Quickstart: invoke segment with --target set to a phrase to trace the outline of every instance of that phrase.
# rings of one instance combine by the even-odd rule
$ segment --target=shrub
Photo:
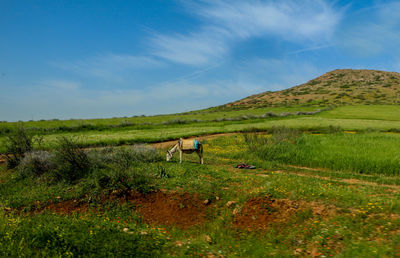
[[[128,196],[132,190],[143,193],[147,193],[154,190],[154,176],[151,175],[149,168],[131,168],[127,170],[111,170],[113,169],[99,170],[95,171],[92,180],[94,177],[94,188],[90,191],[98,193],[104,190],[118,195],[118,197]]]
[[[56,165],[54,161],[54,155],[46,151],[33,151],[26,153],[24,157],[21,161],[18,167],[18,169],[19,173],[23,176],[29,176],[38,177],[44,174],[55,169]]]
[[[81,144],[78,143],[76,138],[60,137],[58,140],[58,147],[55,152],[55,159],[57,167],[55,173],[58,180],[64,180],[68,182],[72,182],[79,179],[83,177],[89,173],[91,169],[91,164],[87,155],[83,149]]]
[[[112,163],[119,167],[123,169],[128,169],[136,163],[145,162],[150,162],[161,161],[162,157],[156,149],[150,146],[139,144],[141,145],[137,145],[126,147],[120,148],[116,148],[107,154]]]
[[[32,134],[27,131],[23,126],[19,126],[8,135],[7,134],[5,145],[5,150],[8,155],[6,155],[7,165],[8,168],[15,168],[19,163],[24,156],[25,153],[33,150],[33,146],[35,141],[40,145],[41,139],[40,137],[36,137]]]
[[[107,148],[93,149],[86,153],[91,164],[94,168],[105,168],[110,164],[113,162],[113,153],[115,152],[115,148],[113,147],[105,147]]]

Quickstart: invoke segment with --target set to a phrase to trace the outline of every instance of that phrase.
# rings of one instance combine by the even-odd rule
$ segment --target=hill
[[[327,73],[308,82],[288,89],[273,92],[269,91],[247,97],[243,99],[224,105],[226,107],[241,107],[274,106],[305,104],[313,105],[346,104],[392,104],[400,102],[400,73],[372,70],[339,69]]]

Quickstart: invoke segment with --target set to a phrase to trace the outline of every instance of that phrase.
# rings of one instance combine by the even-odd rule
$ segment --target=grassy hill
[[[245,98],[225,105],[225,107],[236,107],[275,106],[301,104],[319,105],[344,104],[390,104],[399,103],[400,99],[400,74],[395,72],[390,72],[371,70],[338,69],[327,73],[308,82],[285,90],[272,92],[269,91],[254,95]]]

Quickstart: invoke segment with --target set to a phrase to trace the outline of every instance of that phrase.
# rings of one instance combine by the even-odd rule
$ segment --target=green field
[[[270,112],[280,114],[284,112],[309,111],[314,111],[322,108],[316,107],[278,107],[274,108],[261,108],[237,110],[227,110],[221,111],[217,109],[209,109],[184,113],[167,115],[145,116],[138,116],[118,118],[100,119],[89,119],[53,120],[32,121],[22,122],[24,126],[28,128],[59,129],[65,130],[77,128],[82,130],[86,127],[96,129],[106,129],[111,126],[119,126],[123,127],[128,125],[159,124],[165,123],[178,124],[181,122],[190,122],[194,120],[209,121],[221,119],[236,118],[243,116],[250,115],[258,116]],[[19,126],[21,122],[0,122],[0,132]]]
[[[334,109],[320,114],[320,117],[328,118],[347,119],[379,120],[396,121],[400,121],[400,105],[355,105],[353,106],[344,106],[338,107]]]
[[[60,136],[79,136],[81,141],[87,146],[100,146],[129,144],[141,142],[152,142],[176,139],[180,137],[198,136],[208,134],[231,132],[238,132],[255,129],[260,130],[268,130],[277,126],[282,126],[311,131],[321,131],[331,126],[340,127],[345,130],[363,131],[368,130],[391,131],[400,131],[400,120],[396,114],[400,113],[400,106],[387,106],[350,106],[340,107],[313,115],[288,116],[282,117],[252,118],[269,112],[280,114],[284,112],[313,111],[318,108],[306,107],[276,108],[269,108],[250,110],[227,111],[225,116],[223,111],[204,111],[203,117],[198,113],[179,115],[161,116],[138,118],[134,118],[137,124],[130,124],[123,126],[109,127],[121,123],[122,119],[100,120],[83,120],[85,125],[91,124],[95,127],[86,126],[74,128],[80,120],[66,121],[27,122],[22,124],[25,128],[34,128],[34,132],[43,136],[43,147],[48,148],[54,147],[55,140]],[[15,123],[2,123],[3,130],[8,127],[13,128],[21,124]],[[227,118],[242,117],[246,114],[246,118],[236,121],[225,120]],[[8,133],[4,132],[0,134],[0,143],[3,143]],[[5,153],[4,144],[0,144],[0,153]],[[217,118],[225,118],[221,121],[216,121]],[[178,117],[182,121],[190,122],[177,122]],[[44,128],[44,131],[37,128]]]
[[[241,119],[236,121],[215,121],[224,111],[203,111],[204,115],[191,113],[183,115],[187,120],[198,119],[203,122],[133,125],[112,128],[103,120],[103,130],[83,128],[79,131],[32,131],[43,135],[43,147],[48,150],[26,155],[17,167],[8,170],[4,163],[0,168],[0,256],[124,256],[269,257],[305,256],[310,257],[394,257],[400,255],[400,134],[400,121],[396,115],[400,110],[400,106],[342,106],[313,115]],[[164,161],[165,149],[155,149],[149,146],[125,146],[81,151],[78,146],[117,145],[139,142],[154,142],[187,136],[240,131],[247,132],[203,140],[205,165],[199,165],[197,154],[185,155],[181,165],[177,154],[171,162]],[[229,117],[253,114],[254,110],[225,111]],[[241,162],[257,166],[254,170],[233,168]],[[300,111],[298,106],[291,109],[274,109],[275,113]],[[11,134],[4,131],[2,137],[4,143]],[[162,122],[160,117],[139,119],[154,119],[152,123]],[[59,138],[75,136],[76,142]],[[268,109],[257,110],[263,115]]]

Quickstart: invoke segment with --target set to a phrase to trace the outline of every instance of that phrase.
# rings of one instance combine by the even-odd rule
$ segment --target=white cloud
[[[303,1],[231,1],[224,0],[220,1],[204,1],[187,4],[188,9],[202,18],[203,24],[197,31],[186,34],[178,34],[172,35],[156,34],[151,37],[154,55],[178,63],[194,65],[203,65],[228,53],[235,42],[255,37],[275,37],[294,42],[298,44],[302,42],[308,44],[319,45],[329,40],[341,18],[342,14],[324,1],[320,0],[314,1],[309,0]]]
[[[193,65],[204,64],[209,62],[211,58],[216,58],[226,53],[228,46],[224,36],[225,32],[221,30],[216,30],[215,28],[204,30],[203,32],[186,35],[178,34],[173,36],[157,34],[153,36],[151,40],[154,50],[153,54],[162,58],[178,63]]]
[[[340,19],[341,14],[333,9],[330,5],[323,1],[311,1],[308,0],[304,1],[216,1],[211,3],[205,8],[200,10],[200,14],[213,23],[219,26],[227,29],[234,35],[244,38],[248,38],[253,36],[272,35],[278,35],[287,40],[297,40],[302,39],[311,40],[329,37]]]

